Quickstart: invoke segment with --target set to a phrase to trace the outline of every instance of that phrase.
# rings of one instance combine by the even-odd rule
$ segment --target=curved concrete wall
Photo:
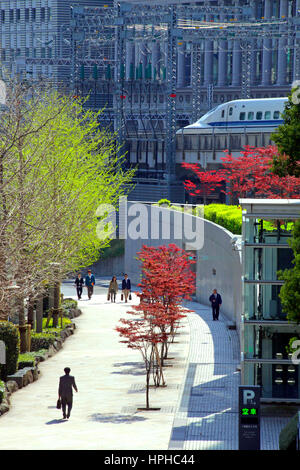
[[[182,220],[183,215],[179,212],[152,206],[141,207],[140,213],[132,203],[128,202],[128,218],[127,223],[128,231],[125,243],[125,259],[124,268],[134,284],[138,283],[141,277],[141,267],[136,259],[137,253],[143,245],[152,246],[168,245],[170,243],[174,243],[181,248],[195,251],[197,256],[196,271],[196,300],[206,305],[210,305],[208,298],[215,287],[222,296],[223,302],[221,311],[239,328],[239,320],[241,313],[241,300],[242,284],[241,279],[242,271],[240,251],[233,251],[233,234],[218,225],[204,219],[185,214]],[[136,232],[131,234],[132,223],[135,228],[139,225],[140,238]],[[156,226],[160,225],[160,232]]]

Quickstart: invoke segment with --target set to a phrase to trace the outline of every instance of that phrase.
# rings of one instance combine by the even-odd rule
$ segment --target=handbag
[[[124,295],[123,297],[123,292],[121,295],[121,301],[123,301]]]
[[[61,409],[61,400],[60,397],[57,401],[56,409],[57,407],[57,409]]]
[[[129,300],[132,300],[132,297],[130,292],[129,296]]]

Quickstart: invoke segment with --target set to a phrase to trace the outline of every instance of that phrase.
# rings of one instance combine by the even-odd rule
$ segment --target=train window
[[[224,118],[225,114],[225,110],[222,110],[221,117]]]
[[[266,111],[264,117],[265,120],[271,119],[271,111]]]
[[[254,112],[248,112],[248,120],[253,120],[254,118]]]
[[[232,116],[233,112],[233,108],[231,106],[229,109],[229,116]]]
[[[259,112],[256,113],[256,118],[257,120],[261,120],[262,118],[263,113],[259,111]]]
[[[274,111],[273,115],[273,119],[279,119],[280,115],[280,112],[278,111]]]
[[[241,112],[240,115],[239,119],[243,121],[244,121],[246,117],[246,113],[245,112]]]

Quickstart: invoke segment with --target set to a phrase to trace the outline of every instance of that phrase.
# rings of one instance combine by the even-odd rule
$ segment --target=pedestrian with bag
[[[88,299],[92,299],[91,298],[93,294],[93,291],[95,283],[95,278],[91,271],[92,270],[88,270],[88,273],[85,279],[85,286],[87,287]]]
[[[108,297],[110,297],[111,302],[114,302],[115,304],[116,297],[118,290],[118,285],[117,281],[116,276],[113,276],[111,281],[110,282],[108,292]]]
[[[83,290],[84,280],[81,276],[81,273],[78,273],[77,278],[76,276],[75,283],[77,292],[78,300],[81,300],[82,292]]]
[[[124,278],[122,281],[122,297],[123,295],[126,303],[129,295],[131,299],[130,290],[131,292],[131,283],[130,278],[129,280],[127,273],[126,275],[125,273]],[[120,299],[123,300],[123,298]]]
[[[219,313],[220,305],[222,304],[222,300],[221,295],[216,291],[218,290],[214,289],[212,294],[209,298],[209,300],[211,303],[212,309],[213,321],[215,321],[219,319]]]
[[[69,419],[73,403],[73,387],[77,393],[78,391],[74,377],[70,375],[71,368],[67,367],[64,369],[65,375],[60,377],[58,393],[59,396],[57,406],[59,409],[61,405],[63,415],[63,419]],[[66,405],[68,409],[66,414]]]

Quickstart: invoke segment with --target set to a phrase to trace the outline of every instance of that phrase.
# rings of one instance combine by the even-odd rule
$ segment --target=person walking
[[[77,278],[76,276],[75,283],[77,292],[78,300],[80,300],[82,295],[83,286],[84,284],[84,280],[81,276],[81,273],[78,273]]]
[[[110,296],[111,302],[115,302],[116,298],[116,295],[118,291],[118,285],[117,281],[116,276],[113,276],[111,281],[109,285],[108,293]]]
[[[209,298],[210,303],[211,301],[213,319],[214,321],[219,319],[219,313],[220,305],[222,304],[222,300],[221,295],[216,291],[218,290],[214,289],[212,294]]]
[[[126,303],[131,290],[131,283],[130,278],[129,280],[127,273],[126,275],[125,273],[124,278],[122,281],[122,292],[124,296],[125,301]]]
[[[85,286],[87,287],[88,299],[92,299],[91,298],[93,294],[93,291],[95,283],[95,278],[91,271],[92,270],[88,270],[88,273],[85,279]]]
[[[67,367],[64,369],[65,375],[60,377],[58,394],[61,401],[63,416],[64,419],[69,419],[73,403],[73,387],[77,393],[78,391],[76,384],[74,376],[70,375],[71,368]],[[67,414],[66,413],[66,406],[68,407]]]

